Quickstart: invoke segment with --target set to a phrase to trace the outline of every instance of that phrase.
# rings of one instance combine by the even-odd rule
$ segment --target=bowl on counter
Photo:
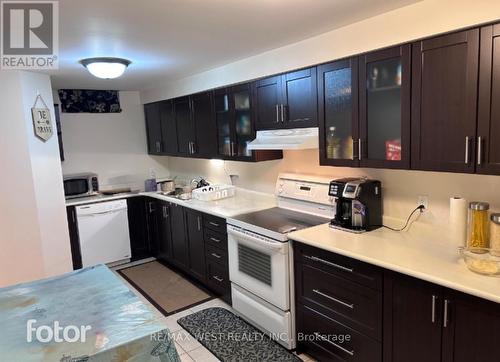
[[[483,275],[496,276],[500,276],[500,250],[496,250],[487,248],[472,247],[460,248],[460,253],[464,260],[468,268],[472,271]]]

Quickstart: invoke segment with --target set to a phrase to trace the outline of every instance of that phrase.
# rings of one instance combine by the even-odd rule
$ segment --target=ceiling
[[[299,41],[318,34],[416,2],[416,0],[146,0],[142,1],[132,0],[59,0],[60,11],[59,70],[50,72],[54,88],[84,88],[130,90],[143,90],[159,82],[182,78],[269,50]],[[77,62],[81,59],[94,56],[123,57],[133,61],[123,77],[113,80],[100,80],[93,77]]]

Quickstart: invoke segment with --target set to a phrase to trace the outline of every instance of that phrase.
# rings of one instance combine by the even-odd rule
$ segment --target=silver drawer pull
[[[221,226],[217,223],[213,222],[209,222],[209,224],[213,226],[217,227]]]
[[[431,322],[434,323],[435,323],[436,319],[436,302],[438,297],[436,295],[432,295],[432,299],[431,316]]]
[[[333,301],[337,303],[347,307],[351,309],[354,309],[354,304],[350,304],[342,301],[336,298],[326,294],[316,289],[313,289],[313,292],[317,294]]]
[[[344,266],[331,262],[325,260],[317,257],[313,256],[304,255],[304,257],[308,258],[308,259],[322,263],[344,271],[352,273],[355,270],[352,268],[344,267]]]
[[[213,280],[214,279],[219,282],[223,282],[224,279],[221,278],[217,276],[213,276]]]
[[[337,348],[350,355],[350,356],[354,356],[354,350],[349,350],[341,346],[336,343],[329,340],[329,339],[322,336],[319,333],[315,332],[315,336],[321,340],[326,342]]]
[[[212,256],[218,259],[220,259],[222,256],[215,253],[211,253]]]
[[[216,242],[216,243],[220,243],[221,241],[222,240],[212,237],[210,237],[210,240]]]

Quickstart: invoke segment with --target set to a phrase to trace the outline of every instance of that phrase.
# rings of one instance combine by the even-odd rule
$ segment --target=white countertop
[[[276,200],[274,195],[257,192],[239,188],[236,188],[236,196],[216,201],[202,201],[194,199],[186,200],[182,200],[167,196],[154,192],[140,192],[141,195],[155,198],[177,204],[199,211],[224,218],[232,217],[239,214],[257,211],[269,208],[276,206]]]
[[[98,195],[78,198],[70,199],[66,200],[66,206],[75,206],[93,203],[121,199],[137,196],[141,194],[138,192],[128,192],[126,193],[121,193],[113,195],[101,195],[103,194]]]
[[[500,278],[480,275],[468,270],[452,240],[448,240],[449,231],[445,228],[421,225],[413,226],[408,232],[396,232],[383,228],[361,234],[356,234],[330,228],[328,224],[318,226],[290,233],[289,238],[303,243],[411,276],[495,302],[500,303]]]

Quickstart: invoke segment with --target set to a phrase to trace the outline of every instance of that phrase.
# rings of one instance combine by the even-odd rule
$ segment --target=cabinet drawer
[[[299,304],[297,309],[298,335],[297,335],[299,344],[303,349],[313,357],[321,361],[345,361],[376,362],[382,360],[382,347],[380,343],[364,335],[359,333],[340,323],[323,315],[311,308]]]
[[[222,249],[211,247],[213,246],[206,245],[205,248],[206,254],[206,258],[207,262],[211,262],[222,266],[226,268],[227,268],[228,262],[228,256],[226,251],[220,250]]]
[[[226,220],[222,218],[207,214],[204,214],[204,226],[215,231],[223,234],[227,233]]]
[[[308,305],[334,319],[360,332],[381,341],[382,331],[382,293],[375,290],[325,272],[306,264],[297,264],[296,277],[298,285],[296,285],[299,302]]]
[[[227,252],[227,233],[220,233],[208,228],[204,228],[204,236],[206,245],[210,245],[210,246],[218,248]]]
[[[332,274],[355,282],[377,290],[382,290],[382,270],[375,266],[350,258],[333,253],[320,249],[299,243],[295,243],[295,260],[300,263],[307,264]]]
[[[212,262],[207,260],[207,282],[210,288],[216,292],[220,294],[226,294],[230,288],[229,275],[228,268]]]

